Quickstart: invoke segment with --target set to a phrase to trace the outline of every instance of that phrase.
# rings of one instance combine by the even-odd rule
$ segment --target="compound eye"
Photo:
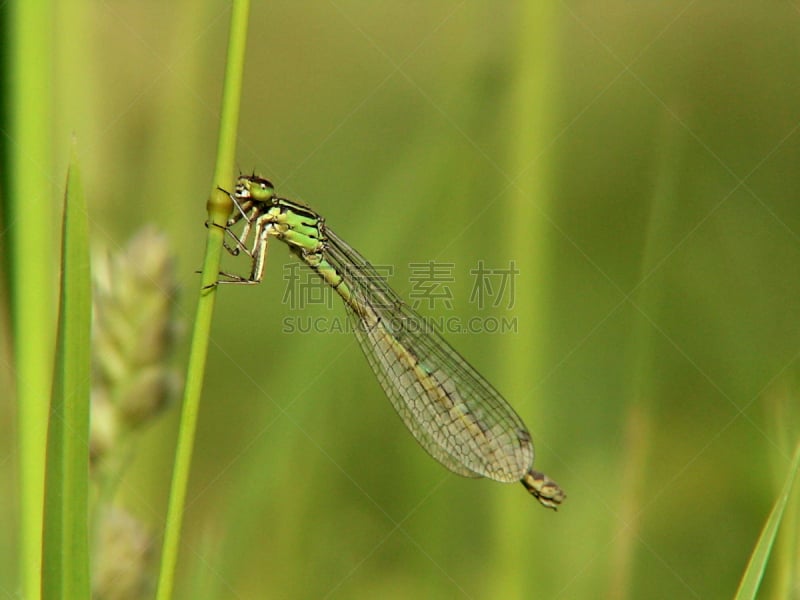
[[[240,182],[243,194],[247,197],[257,202],[268,202],[274,197],[274,188],[269,180],[255,176],[250,177],[244,177],[240,178]]]

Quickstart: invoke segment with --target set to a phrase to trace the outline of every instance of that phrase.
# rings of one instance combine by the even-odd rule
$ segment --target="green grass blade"
[[[764,527],[757,543],[751,555],[750,560],[743,576],[734,600],[752,600],[756,598],[784,513],[788,500],[791,494],[795,479],[800,468],[800,444],[798,444],[783,486]]]
[[[509,166],[513,184],[511,195],[514,214],[506,249],[510,257],[524,262],[525,275],[515,288],[514,307],[520,330],[524,335],[504,337],[498,346],[503,357],[504,370],[500,371],[501,390],[520,411],[529,427],[536,417],[543,419],[544,405],[521,405],[530,392],[530,379],[519,375],[525,373],[536,381],[543,364],[542,349],[546,347],[544,320],[546,306],[547,214],[551,199],[552,176],[548,148],[555,119],[555,67],[558,58],[559,38],[557,3],[548,1],[518,4],[517,43],[518,48],[511,99],[513,110],[513,128],[520,133],[509,138],[510,159]],[[495,556],[489,589],[498,597],[524,597],[528,584],[524,575],[530,567],[532,557],[527,551],[527,535],[520,532],[519,497],[499,494],[494,498],[495,524],[493,535],[499,551]],[[545,472],[562,485],[564,478],[552,464],[544,463],[538,455],[533,467]],[[534,448],[538,443],[534,432]]]
[[[157,595],[157,600],[169,600],[173,593],[184,506],[186,497],[204,373],[214,304],[215,288],[206,288],[217,280],[219,270],[224,230],[218,227],[209,226],[201,281],[202,289],[194,322],[174,467],[163,543]],[[231,209],[231,202],[227,195],[217,190],[217,186],[230,186],[233,180],[236,136],[237,132],[249,11],[249,0],[238,0],[233,3],[232,9],[217,158],[212,191],[208,203],[209,221],[221,225],[225,223]]]
[[[65,197],[62,252],[62,278],[56,362],[48,435],[45,488],[45,500],[42,575],[42,598],[89,598],[88,501],[90,359],[91,295],[88,220],[77,167],[73,161],[69,172]]]
[[[3,247],[0,251],[3,255],[8,279],[7,291],[11,315],[10,323],[13,337],[14,375],[17,413],[19,490],[18,495],[19,515],[17,519],[19,549],[14,553],[19,562],[21,595],[28,600],[39,599],[41,580],[42,517],[48,401],[51,391],[55,320],[56,230],[53,215],[58,213],[56,197],[52,194],[53,150],[52,80],[54,69],[54,2],[7,2],[2,10],[5,23],[3,56],[8,73],[4,94],[5,121],[1,124],[4,137],[0,169],[4,198]],[[6,493],[17,493],[12,486]],[[42,185],[31,185],[36,180]]]

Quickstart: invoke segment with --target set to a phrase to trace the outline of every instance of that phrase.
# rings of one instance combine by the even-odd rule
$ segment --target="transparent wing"
[[[370,263],[332,231],[326,228],[324,258],[343,280],[335,289],[345,301],[361,348],[387,396],[409,430],[428,453],[450,470],[462,476],[484,477],[503,482],[520,481],[533,463],[534,452],[531,437],[520,417],[493,387],[457,352],[391,289]]]

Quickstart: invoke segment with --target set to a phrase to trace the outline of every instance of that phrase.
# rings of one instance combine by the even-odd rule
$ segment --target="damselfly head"
[[[270,181],[255,174],[239,176],[236,183],[235,190],[235,195],[239,200],[247,199],[251,199],[257,202],[269,202],[274,196],[274,186]]]

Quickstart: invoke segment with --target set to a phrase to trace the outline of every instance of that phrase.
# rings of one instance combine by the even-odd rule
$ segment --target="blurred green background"
[[[518,486],[463,479],[447,472],[417,446],[384,397],[353,337],[345,333],[286,333],[286,319],[344,317],[342,306],[309,305],[300,310],[285,303],[287,250],[273,242],[264,285],[220,289],[184,530],[178,592],[182,598],[731,598],[779,488],[798,432],[797,381],[800,344],[800,168],[800,11],[790,3],[724,2],[630,3],[371,2],[340,0],[253,3],[238,153],[239,168],[268,176],[282,195],[309,203],[340,235],[376,264],[393,266],[392,285],[405,297],[412,291],[410,263],[452,263],[452,310],[438,302],[428,316],[514,320],[518,332],[445,335],[503,393],[528,424],[537,447],[536,465],[564,487],[569,497],[558,514],[544,510]],[[155,223],[167,233],[177,254],[181,318],[188,327],[195,307],[204,239],[205,202],[211,182],[229,11],[227,2],[136,2],[78,3],[55,15],[52,135],[54,172],[47,177],[55,220],[63,188],[70,135],[75,133],[96,243],[117,250],[144,224]],[[145,432],[119,491],[119,502],[150,526],[160,546],[178,410]],[[512,307],[471,304],[472,274],[481,259],[489,269],[518,268]],[[0,494],[0,594],[12,598],[17,585],[14,493]],[[14,491],[18,477],[14,447],[14,404],[2,402],[0,487]],[[764,597],[782,597],[786,563],[779,573],[768,571]],[[8,390],[12,373],[5,342],[0,384]],[[779,543],[781,560],[796,560],[787,538]],[[246,271],[245,263],[227,260],[229,270]]]

